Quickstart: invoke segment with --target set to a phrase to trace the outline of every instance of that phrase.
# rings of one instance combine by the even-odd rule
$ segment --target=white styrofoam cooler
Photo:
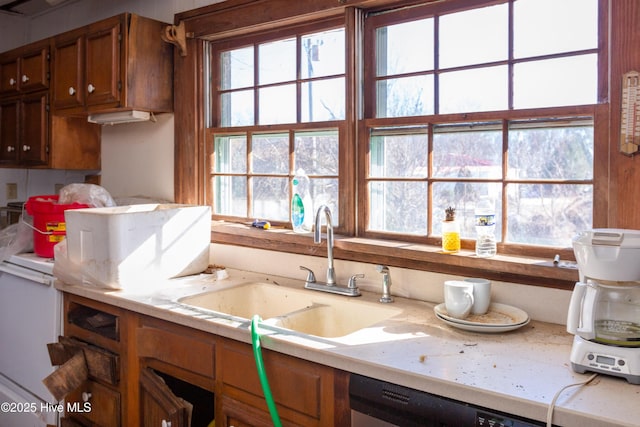
[[[90,277],[91,284],[114,288],[123,288],[165,279],[199,273],[207,268],[209,261],[211,210],[209,206],[199,206],[175,204],[142,204],[138,205],[70,210],[65,211],[67,251],[69,261],[80,268],[83,276]]]

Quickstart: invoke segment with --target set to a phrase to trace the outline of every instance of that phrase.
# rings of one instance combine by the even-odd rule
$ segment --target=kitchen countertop
[[[516,330],[503,333],[477,333],[454,328],[435,317],[433,303],[396,297],[393,307],[401,313],[374,325],[341,338],[310,337],[293,332],[270,330],[261,338],[263,347],[326,365],[495,410],[541,421],[546,421],[548,408],[554,397],[563,387],[586,380],[591,374],[577,374],[571,370],[569,359],[573,337],[560,325],[534,321]],[[56,285],[60,290],[226,337],[251,343],[247,322],[200,312],[176,303],[178,298],[255,281],[302,288],[303,283],[298,280],[228,269],[229,278],[216,281],[216,275],[199,275],[176,279],[133,290],[117,290],[64,284],[58,281]],[[587,385],[567,388],[558,397],[554,410],[553,424],[569,426],[638,426],[640,418],[640,386],[630,384],[623,379],[600,375]],[[358,300],[376,303],[381,295],[365,292]]]

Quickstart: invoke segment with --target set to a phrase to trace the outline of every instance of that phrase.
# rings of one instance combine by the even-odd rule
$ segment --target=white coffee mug
[[[444,282],[444,296],[446,309],[449,316],[456,318],[463,319],[469,315],[472,309],[474,302],[473,289],[474,291],[474,284],[463,281],[450,280]]]
[[[473,290],[474,302],[471,311],[472,314],[481,315],[487,313],[491,302],[491,283],[489,280],[481,278],[466,278],[465,282],[473,284]]]

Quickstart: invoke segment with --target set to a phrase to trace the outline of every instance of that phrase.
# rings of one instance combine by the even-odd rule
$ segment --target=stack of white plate
[[[448,315],[445,304],[443,303],[433,307],[436,317],[451,326],[456,328],[475,332],[492,333],[497,333],[511,331],[519,328],[529,323],[530,319],[527,313],[518,308],[504,304],[492,303],[486,313],[482,315],[471,315],[463,319],[454,318]]]

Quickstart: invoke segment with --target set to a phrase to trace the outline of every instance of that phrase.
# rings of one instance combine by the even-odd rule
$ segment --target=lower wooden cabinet
[[[216,427],[272,427],[273,423],[270,414],[242,402],[223,395],[217,399],[218,407],[216,422]],[[294,425],[285,420],[281,420],[284,426]]]
[[[350,415],[348,407],[348,374],[332,368],[276,352],[263,349],[264,366],[271,391],[283,424],[301,426],[350,426]],[[263,418],[270,425],[270,417],[262,389],[251,346],[237,341],[220,338],[216,346],[217,404],[218,414],[222,414],[224,420],[231,411],[235,423],[220,422],[222,426],[250,425]],[[241,411],[232,411],[239,406],[248,406],[259,411],[246,412],[245,420],[241,419]],[[226,397],[234,399],[229,402]]]
[[[71,295],[65,293],[65,335],[57,346],[83,351],[87,362],[88,379],[65,397],[76,411],[67,411],[60,425],[64,427],[88,426],[97,427],[141,426],[208,427],[215,420],[216,427],[273,426],[264,397],[250,344],[237,341]],[[283,426],[324,427],[351,425],[348,401],[348,373],[332,368],[269,350],[263,349],[265,369]]]
[[[148,426],[154,426],[189,427],[191,424],[191,419],[192,405],[187,401],[176,396],[162,379],[150,369],[141,370],[140,379],[141,425]]]
[[[81,420],[85,419],[94,425],[104,427],[119,427],[122,425],[121,420],[121,410],[120,393],[105,386],[97,382],[89,380],[65,397],[65,408],[68,414],[72,414]]]

